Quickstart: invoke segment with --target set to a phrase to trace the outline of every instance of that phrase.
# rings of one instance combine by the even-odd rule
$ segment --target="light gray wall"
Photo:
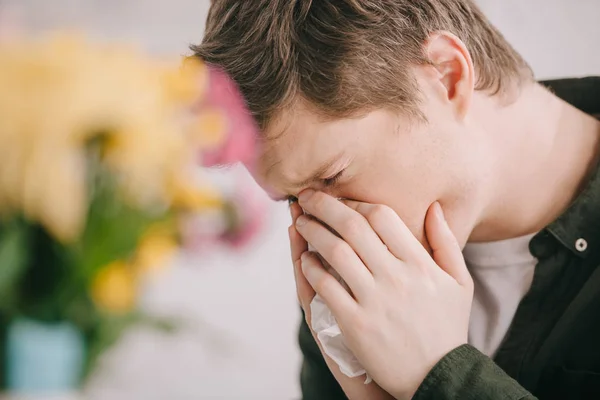
[[[546,78],[600,74],[600,54],[598,43],[600,39],[600,25],[598,21],[600,14],[600,1],[596,0],[478,0],[478,2],[491,20],[514,46],[531,64],[537,77],[541,79]]]
[[[297,376],[300,358],[295,345],[296,324],[299,318],[287,246],[286,230],[289,220],[285,206],[272,205],[268,229],[251,250],[241,255],[215,254],[200,262],[183,261],[158,280],[148,284],[145,300],[147,307],[154,310],[173,311],[187,316],[192,327],[171,338],[145,331],[133,331],[107,360],[107,367],[95,380],[91,391],[95,399],[272,399],[276,400],[298,398]],[[32,29],[43,30],[63,25],[83,28],[99,38],[135,40],[151,51],[159,53],[183,54],[189,43],[200,41],[209,0],[37,0],[0,0],[0,4],[17,4],[23,9],[24,20]],[[492,20],[530,63],[539,78],[600,74],[600,25],[597,21],[600,14],[600,0],[479,0],[480,4]]]

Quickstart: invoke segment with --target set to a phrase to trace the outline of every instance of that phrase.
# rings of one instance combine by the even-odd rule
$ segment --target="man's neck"
[[[508,106],[499,105],[496,99],[477,94],[483,98],[476,98],[478,121],[489,138],[497,157],[492,168],[488,207],[483,210],[480,220],[468,240],[475,242],[502,240],[537,232],[556,219],[569,205],[585,186],[597,163],[600,143],[600,122],[576,109],[536,84],[523,89],[517,100]]]

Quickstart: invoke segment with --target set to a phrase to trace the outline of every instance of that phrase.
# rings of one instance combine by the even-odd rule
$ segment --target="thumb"
[[[425,228],[428,242],[432,250],[432,255],[434,260],[438,266],[457,281],[461,286],[469,285],[472,281],[464,260],[460,246],[456,238],[452,232],[444,216],[443,210],[437,201],[429,208],[425,223]]]

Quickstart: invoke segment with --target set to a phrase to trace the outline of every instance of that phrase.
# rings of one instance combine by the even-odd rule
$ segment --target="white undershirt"
[[[511,324],[519,304],[531,287],[535,267],[537,260],[529,251],[529,243],[534,234],[521,237],[488,243],[468,243],[463,251],[467,266],[473,278],[475,287],[469,329],[469,343],[487,355],[493,357],[500,346]]]

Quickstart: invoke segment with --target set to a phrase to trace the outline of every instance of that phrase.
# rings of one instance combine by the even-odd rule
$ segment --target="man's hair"
[[[431,33],[438,31],[449,31],[462,40],[470,52],[476,70],[476,89],[496,94],[533,79],[530,67],[490,23],[473,1],[467,0],[212,0],[202,44],[190,47],[196,55],[208,63],[220,67],[236,81],[260,127],[264,129],[276,113],[301,99],[327,118],[347,117],[376,108],[393,108],[409,115],[419,115],[417,84],[408,67],[420,64],[431,64],[424,54],[424,45]]]

